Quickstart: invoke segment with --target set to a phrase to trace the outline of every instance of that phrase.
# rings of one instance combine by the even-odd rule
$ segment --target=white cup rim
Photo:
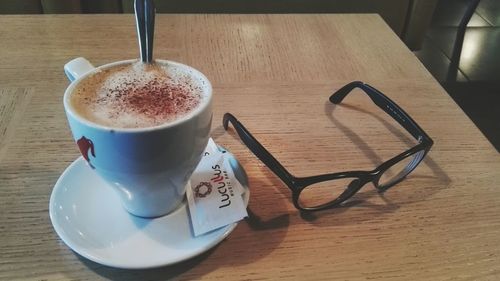
[[[97,71],[124,64],[130,64],[139,60],[135,59],[131,59],[129,60],[124,60],[111,63],[100,66],[76,79],[66,88],[63,98],[63,102],[66,113],[79,122],[87,126],[98,130],[107,131],[111,131],[119,133],[138,133],[149,132],[174,127],[190,120],[210,106],[213,94],[213,89],[211,84],[207,77],[200,71],[190,66],[178,62],[167,60],[155,59],[155,61],[164,64],[169,64],[188,69],[205,81],[206,92],[204,93],[205,99],[202,105],[196,108],[180,119],[155,126],[136,128],[126,128],[107,126],[96,123],[86,119],[76,113],[70,102],[70,95],[78,84],[86,78]]]

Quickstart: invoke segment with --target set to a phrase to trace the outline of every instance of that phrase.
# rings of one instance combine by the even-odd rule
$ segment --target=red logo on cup
[[[92,141],[84,136],[82,136],[77,142],[77,144],[81,153],[84,158],[89,164],[92,168],[94,168],[90,162],[90,159],[88,154],[89,150],[94,158],[96,157],[95,154],[94,145]]]
[[[199,198],[203,198],[207,196],[211,193],[212,189],[212,185],[208,182],[201,182],[194,188],[195,196]]]

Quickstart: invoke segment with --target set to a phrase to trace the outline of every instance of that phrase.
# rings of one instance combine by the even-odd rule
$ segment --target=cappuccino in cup
[[[187,69],[176,65],[163,63],[145,64],[138,61],[128,64],[115,66],[95,72],[80,82],[71,95],[70,102],[76,113],[82,117],[94,123],[108,127],[123,128],[141,128],[152,127],[171,122],[183,118],[208,99],[204,94],[205,82]]]
[[[121,61],[94,68],[85,58],[78,58],[65,65],[65,72],[72,82],[66,90],[64,97],[64,106],[73,137],[83,157],[92,169],[113,188],[120,196],[123,207],[133,215],[144,217],[157,217],[170,213],[181,204],[185,196],[186,188],[192,173],[200,161],[209,138],[212,118],[212,88],[210,82],[202,73],[191,67],[177,62],[158,60],[151,64],[145,64],[136,60]]]

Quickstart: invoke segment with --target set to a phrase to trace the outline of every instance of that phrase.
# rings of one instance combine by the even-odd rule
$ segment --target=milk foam
[[[188,68],[168,63],[158,63],[147,65],[139,62],[121,65],[98,71],[81,81],[75,88],[70,98],[71,105],[79,115],[92,122],[109,127],[124,128],[136,128],[151,127],[171,122],[182,118],[204,103],[208,97],[204,95],[207,85],[203,79]]]

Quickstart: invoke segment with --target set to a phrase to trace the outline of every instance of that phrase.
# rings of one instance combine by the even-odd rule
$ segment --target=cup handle
[[[73,81],[79,78],[85,74],[95,69],[95,68],[89,61],[82,57],[79,57],[72,60],[65,64],[64,69],[64,71],[66,75],[70,81]]]

